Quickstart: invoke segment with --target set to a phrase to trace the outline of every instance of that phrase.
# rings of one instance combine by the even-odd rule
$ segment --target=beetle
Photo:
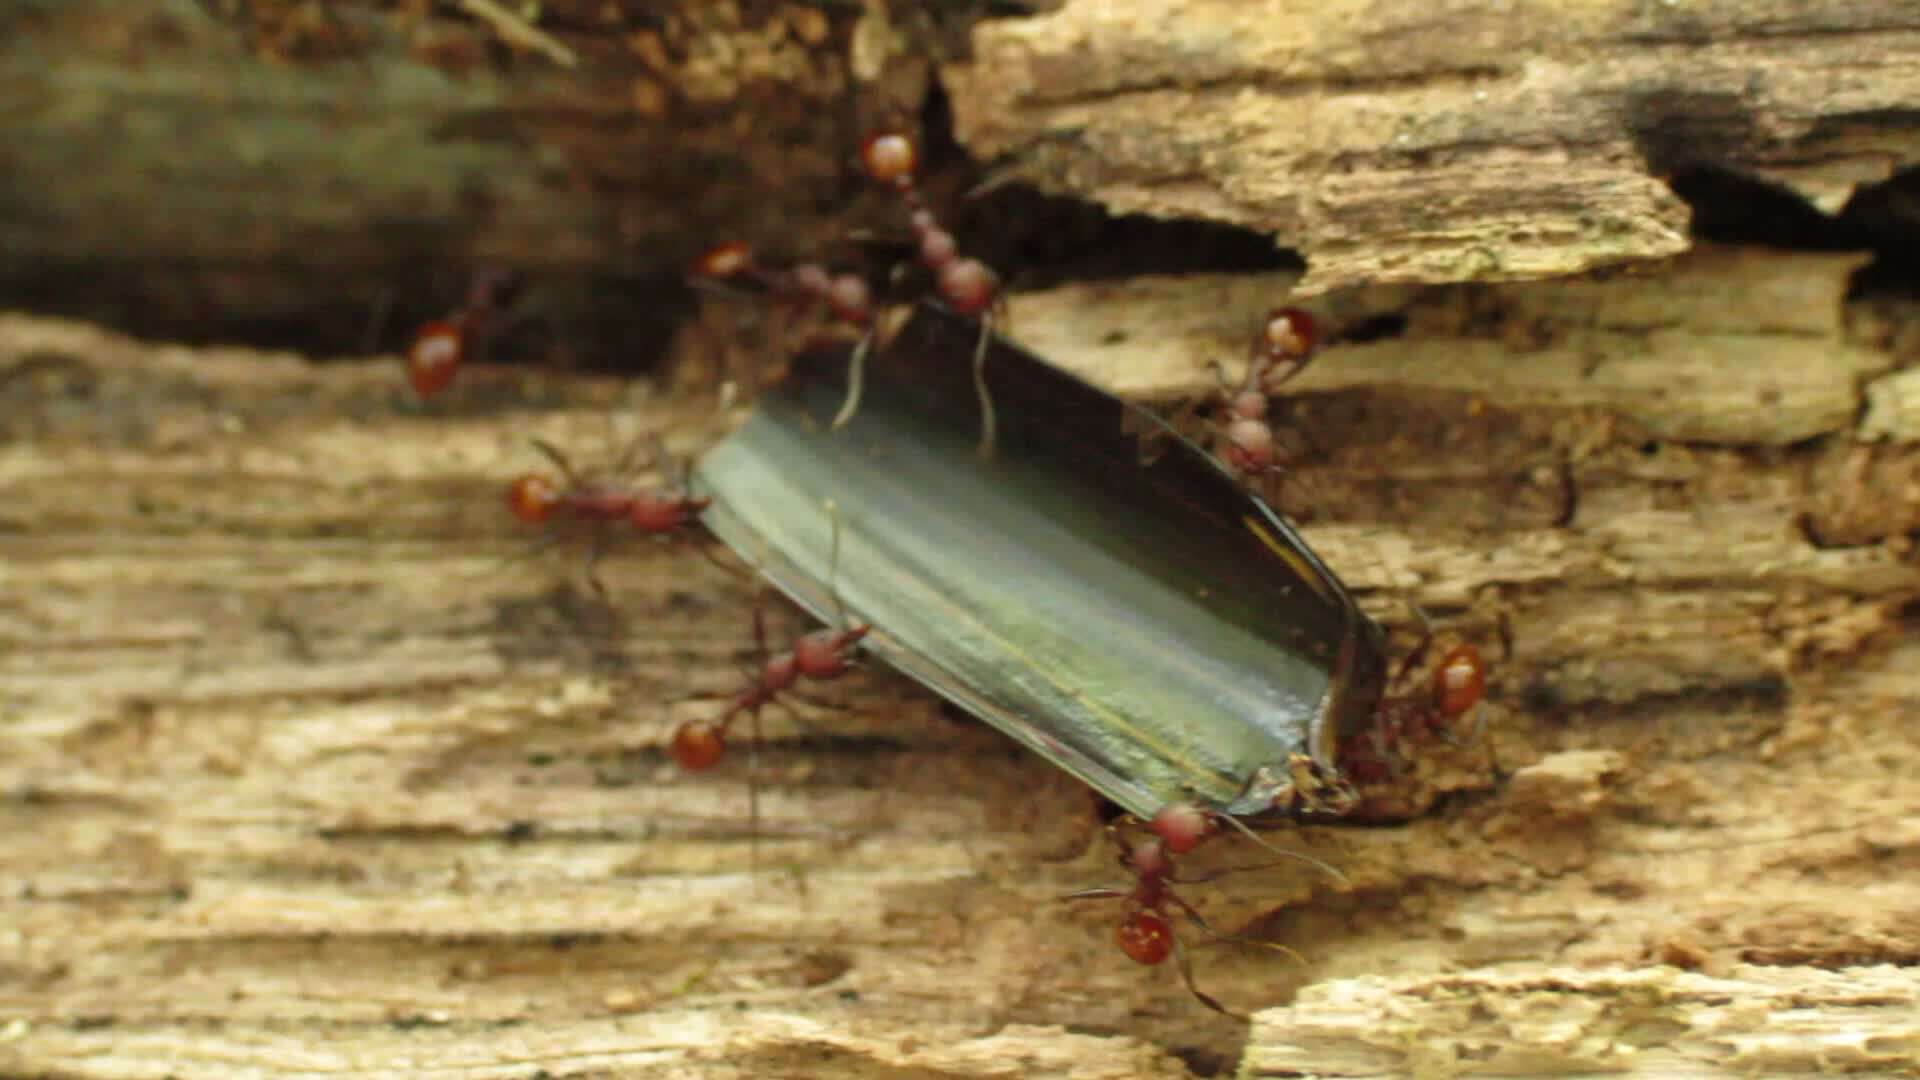
[[[1439,732],[1478,703],[1485,674],[1470,646],[1446,654],[1425,693],[1410,691],[1408,678],[1427,651],[1425,642],[1397,666],[1389,662],[1387,635],[1293,528],[1222,463],[1154,415],[1108,394],[997,336],[988,336],[984,369],[957,362],[982,347],[976,320],[924,300],[866,366],[866,404],[849,421],[841,411],[849,365],[846,348],[803,352],[737,432],[703,455],[692,483],[709,504],[703,524],[815,616],[858,620],[865,649],[1026,745],[1123,808],[1146,837],[1121,849],[1133,888],[1086,890],[1069,898],[1121,898],[1120,946],[1143,965],[1177,956],[1186,986],[1208,1007],[1228,1011],[1196,986],[1169,920],[1175,910],[1207,929],[1175,890],[1175,858],[1223,826],[1340,819],[1361,803],[1352,775],[1377,780],[1404,737]],[[974,442],[986,396],[969,392],[983,369],[1002,416],[995,455],[980,455]],[[1141,455],[1139,433],[1153,432],[1166,449]]]
[[[831,609],[826,582],[830,532],[820,507],[832,499],[846,526],[839,585],[847,610],[872,627],[867,650],[1011,735],[1143,820],[1176,801],[1252,820],[1340,816],[1352,800],[1336,756],[1341,743],[1371,734],[1389,676],[1385,633],[1288,523],[1206,453],[1150,415],[994,336],[986,369],[1001,412],[1000,451],[989,459],[967,451],[980,422],[969,366],[955,361],[977,347],[975,321],[924,301],[868,366],[867,405],[837,433],[828,431],[844,396],[845,350],[805,352],[737,432],[702,456],[693,484],[711,502],[704,524],[797,603],[823,618]],[[1163,428],[1172,450],[1144,462],[1128,434],[1146,424]]]

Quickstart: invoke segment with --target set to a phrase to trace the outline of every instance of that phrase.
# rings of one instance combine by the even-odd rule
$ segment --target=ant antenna
[[[978,451],[982,460],[992,460],[995,451],[997,435],[997,424],[994,406],[986,380],[984,367],[991,333],[991,328],[983,324],[974,355],[972,367],[974,384],[981,409],[982,430]]]
[[[1321,871],[1343,886],[1351,888],[1351,881],[1342,871],[1328,863],[1311,855],[1278,848],[1256,834],[1250,827],[1233,815],[1221,813],[1217,816],[1258,846],[1282,859],[1288,859],[1302,862]],[[1233,871],[1250,870],[1259,867],[1235,867]]]
[[[848,391],[842,406],[829,425],[830,431],[840,431],[857,413],[863,394],[865,361],[872,339],[872,335],[863,335],[852,352],[849,363]]]

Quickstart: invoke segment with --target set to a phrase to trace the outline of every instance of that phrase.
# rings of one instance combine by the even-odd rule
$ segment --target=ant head
[[[762,688],[777,692],[791,687],[800,673],[800,666],[796,652],[781,653],[770,656],[765,662],[761,676]]]
[[[1486,667],[1477,650],[1470,645],[1463,644],[1449,652],[1434,672],[1432,690],[1434,707],[1444,718],[1452,719],[1463,715],[1484,699],[1486,686]]]
[[[669,745],[669,753],[681,769],[690,772],[706,771],[717,765],[725,755],[725,736],[723,727],[704,720],[689,720],[676,728]]]
[[[859,158],[862,169],[872,181],[902,189],[910,188],[914,185],[919,165],[919,150],[912,137],[902,132],[884,131],[869,135],[860,147]]]
[[[709,250],[696,259],[688,271],[691,277],[721,280],[730,280],[751,272],[757,268],[753,251],[750,245],[740,240],[721,244]]]
[[[796,642],[793,652],[794,660],[801,674],[814,679],[831,679],[845,673],[851,665],[852,648],[868,633],[870,627],[861,625],[842,630],[828,629],[815,631],[805,635]]]
[[[463,360],[466,349],[464,328],[458,320],[431,321],[420,328],[405,357],[408,381],[418,396],[428,398],[440,393],[451,384]]]
[[[506,498],[509,509],[515,517],[529,524],[545,523],[561,499],[561,492],[549,476],[537,473],[528,473],[517,477],[509,486]]]
[[[1270,310],[1259,340],[1272,360],[1302,361],[1311,355],[1317,343],[1317,327],[1311,315],[1298,307],[1281,307]]]

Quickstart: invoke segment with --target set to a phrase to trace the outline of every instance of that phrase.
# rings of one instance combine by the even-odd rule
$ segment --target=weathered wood
[[[9,304],[109,318],[145,331],[204,339],[247,331],[341,352],[366,351],[369,328],[398,336],[463,295],[468,270],[500,263],[530,272],[539,291],[534,301],[579,351],[656,353],[685,304],[676,276],[696,253],[723,239],[748,239],[772,251],[814,251],[838,237],[864,186],[850,171],[850,150],[877,114],[916,115],[926,64],[900,61],[909,45],[857,9],[776,3],[605,4],[590,0],[541,3],[540,28],[581,59],[573,68],[502,42],[495,25],[460,16],[457,4],[56,0],[0,0],[0,86],[5,86],[7,167],[0,175],[0,294]],[[853,38],[882,43],[858,73],[851,67]]]
[[[1183,1075],[1232,1067],[1245,1029],[1197,1007],[1171,972],[1135,968],[1110,943],[1117,907],[1054,898],[1116,876],[1082,789],[880,671],[845,686],[852,712],[770,718],[753,843],[741,764],[686,777],[660,751],[675,721],[716,706],[689,696],[734,687],[748,623],[748,587],[674,546],[628,545],[604,568],[619,608],[610,615],[579,585],[579,551],[511,561],[525,543],[499,504],[503,480],[540,463],[525,441],[538,433],[593,460],[612,415],[694,450],[722,426],[697,392],[635,397],[611,383],[486,368],[428,409],[409,403],[393,361],[313,367],[292,356],[143,346],[72,324],[0,320],[0,870],[13,885],[0,896],[0,1069],[90,1077],[358,1071],[466,1075]],[[1577,286],[1584,303],[1554,319],[1550,292],[1500,287],[1458,296],[1331,298],[1329,308],[1401,317],[1404,336],[1329,349],[1289,404],[1319,445],[1287,487],[1320,516],[1306,534],[1368,602],[1405,631],[1404,595],[1492,649],[1496,693],[1482,744],[1423,756],[1403,784],[1433,811],[1402,827],[1278,834],[1340,869],[1338,880],[1290,865],[1190,889],[1211,920],[1297,948],[1304,964],[1259,949],[1197,948],[1200,984],[1241,1009],[1293,1004],[1261,1019],[1254,1044],[1374,1052],[1364,1033],[1338,1045],[1331,1026],[1441,1032],[1454,984],[1508,1016],[1546,984],[1577,987],[1587,1015],[1623,1016],[1658,985],[1678,1020],[1638,1037],[1640,1064],[1699,1050],[1702,984],[1655,965],[1796,993],[1809,1032],[1863,1017],[1858,990],[1912,995],[1879,965],[1916,963],[1920,889],[1901,870],[1920,848],[1917,652],[1900,614],[1920,589],[1920,573],[1897,540],[1824,550],[1793,526],[1828,450],[1780,446],[1779,425],[1820,430],[1843,452],[1852,428],[1832,405],[1752,411],[1705,444],[1648,443],[1647,430],[1706,422],[1683,401],[1595,389],[1577,365],[1549,364],[1509,400],[1502,366],[1529,365],[1576,334],[1608,365],[1632,363],[1635,326],[1688,338],[1701,400],[1750,395],[1757,382],[1722,345],[1733,297],[1799,283],[1755,332],[1804,340],[1806,371],[1784,402],[1855,394],[1878,354],[1842,330],[1843,259],[1721,251],[1654,277]],[[1136,295],[1081,291],[1074,322],[1015,311],[1022,336],[1089,367]],[[1187,389],[1212,355],[1237,363],[1246,330],[1226,306],[1167,332],[1163,390]],[[1592,1047],[1519,1022],[1489,1032],[1500,1068],[1591,1069]],[[1780,1022],[1758,1009],[1717,1018],[1712,1038],[1780,1039]],[[1914,1050],[1890,1037],[1847,1060],[1911,1069]],[[1515,345],[1451,372],[1469,331]],[[1258,312],[1267,294],[1196,284]],[[1815,1059],[1806,1040],[1777,1057],[1783,1071]],[[1249,861],[1225,844],[1191,866]],[[1560,525],[1562,470],[1580,498]]]
[[[1686,248],[1688,212],[1667,184],[1672,174],[1706,166],[1781,183],[1828,212],[1840,208],[1859,184],[1881,181],[1920,159],[1909,111],[1920,85],[1920,7],[1866,0],[1646,4],[1633,0],[1542,0],[1494,6],[1465,0],[1390,6],[1355,0],[1307,5],[1250,4],[1240,0],[1071,0],[1045,15],[977,27],[972,62],[946,68],[960,140],[1013,175],[1123,211],[1233,223],[1269,235],[1308,258],[1308,292],[1374,283],[1483,281],[1561,275],[1612,262],[1673,254]]]
[[[1797,1074],[1909,1075],[1920,1034],[1920,980],[1908,969],[1881,967],[1834,973],[1813,970],[1745,967],[1723,978],[1661,968],[1627,972],[1595,972],[1576,969],[1357,980],[1306,989],[1295,1006],[1264,1015],[1255,1027],[1242,1078],[1447,1076],[1470,1068],[1503,1076],[1740,1078]]]

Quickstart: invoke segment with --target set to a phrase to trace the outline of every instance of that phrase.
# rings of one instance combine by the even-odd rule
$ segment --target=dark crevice
[[[1699,240],[1732,245],[1757,245],[1791,250],[1818,251],[1864,250],[1872,246],[1872,235],[1854,223],[1825,214],[1785,187],[1712,165],[1691,165],[1672,173],[1669,182],[1676,194],[1688,203],[1693,212],[1692,234]]]
[[[991,177],[979,195],[958,198],[948,213],[963,249],[998,269],[1015,290],[1049,288],[1073,281],[1107,280],[1153,274],[1268,271],[1305,268],[1298,255],[1275,246],[1273,238],[1245,228],[1219,223],[1112,213],[1090,200],[1047,194],[1026,183],[994,184]],[[930,174],[958,174],[956,190],[965,193],[983,182],[979,169],[954,138],[952,114],[944,88],[934,85],[921,121]]]
[[[1721,244],[1762,246],[1794,251],[1825,252],[1863,251],[1873,254],[1873,260],[1856,273],[1850,291],[1852,296],[1920,296],[1920,169],[1909,169],[1880,184],[1861,187],[1838,214],[1827,215],[1784,186],[1718,165],[1693,162],[1675,168],[1668,179],[1672,189],[1693,209],[1692,233],[1697,239]]]

